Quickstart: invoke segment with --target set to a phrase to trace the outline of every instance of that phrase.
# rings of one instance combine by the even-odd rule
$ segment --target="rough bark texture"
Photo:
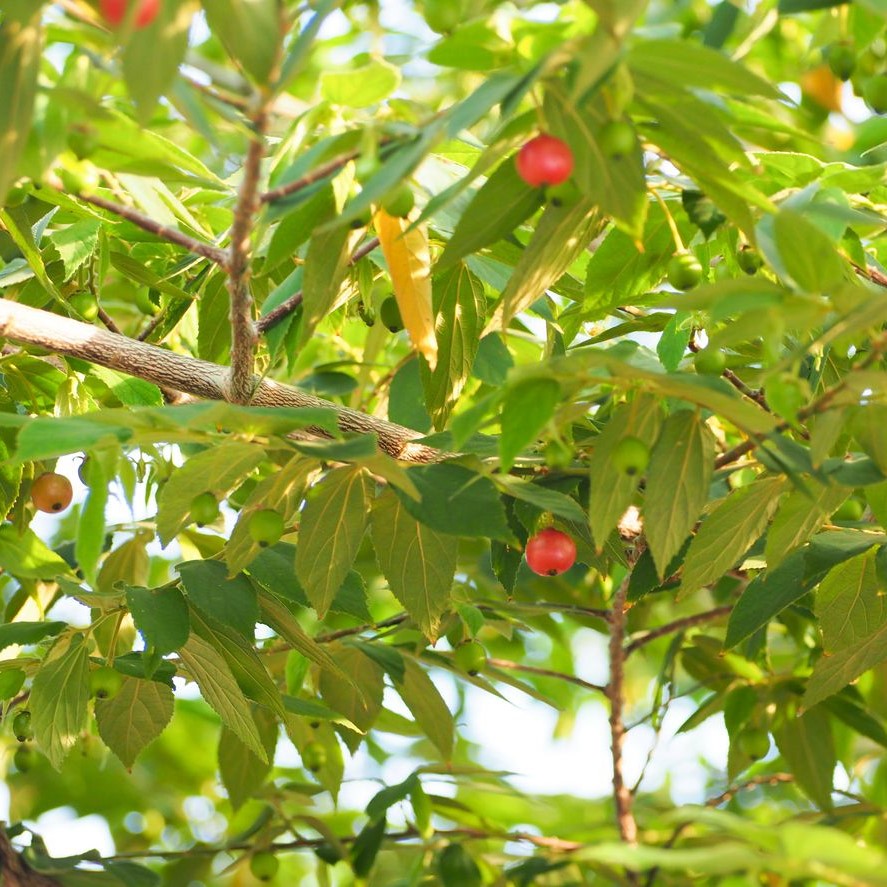
[[[229,368],[167,350],[64,317],[6,300],[0,300],[0,336],[18,343],[38,346],[59,354],[77,358],[126,373],[158,385],[206,399],[231,401]],[[414,442],[421,435],[412,430],[324,400],[290,386],[253,377],[254,393],[250,403],[256,406],[283,407],[322,407],[336,411],[339,427],[344,431],[373,433],[377,435],[380,448],[393,457],[412,462],[431,462],[441,458],[442,452]]]
[[[31,869],[20,855],[12,846],[4,829],[0,826],[0,886],[5,887],[61,887],[60,882],[52,878]]]

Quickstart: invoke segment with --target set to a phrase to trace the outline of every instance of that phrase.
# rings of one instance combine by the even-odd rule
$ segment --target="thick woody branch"
[[[227,266],[228,256],[224,250],[192,237],[177,229],[162,224],[150,217],[134,209],[107,199],[96,194],[77,194],[80,200],[113,213],[133,223],[138,227],[163,239],[180,246],[193,254],[203,257],[224,268]]]
[[[249,146],[243,169],[243,176],[236,203],[231,231],[228,268],[228,289],[230,297],[230,319],[232,331],[230,383],[231,398],[234,402],[244,404],[250,402],[254,382],[253,373],[257,335],[253,320],[253,302],[250,290],[251,239],[258,202],[258,187],[264,150],[264,134],[267,123],[267,112],[261,107],[254,117],[255,132]]]
[[[5,830],[0,825],[0,883],[5,887],[61,887],[60,882],[55,879],[34,870],[30,868],[22,857],[13,847],[10,842]]]
[[[183,355],[67,318],[4,299],[0,301],[0,336],[21,344],[34,345],[62,355],[73,357],[123,372],[167,388],[212,400],[229,400],[229,371],[226,367]],[[442,452],[415,442],[421,435],[412,430],[321,399],[293,387],[252,376],[249,382],[253,395],[250,403],[257,406],[282,407],[319,407],[332,410],[337,414],[339,428],[343,431],[377,434],[380,448],[393,457],[412,462],[431,462],[441,458]]]

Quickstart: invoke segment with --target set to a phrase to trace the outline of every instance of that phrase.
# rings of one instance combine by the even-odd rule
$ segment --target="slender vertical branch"
[[[231,400],[236,403],[248,403],[252,397],[254,357],[257,335],[252,316],[253,302],[250,290],[251,239],[256,211],[259,205],[258,194],[262,158],[265,150],[264,136],[268,120],[267,111],[263,104],[253,116],[254,133],[247,152],[243,170],[243,176],[234,212],[228,263],[228,288],[230,296],[230,318],[232,333],[230,387]]]
[[[626,627],[626,602],[631,572],[629,572],[614,595],[610,619],[609,657],[610,675],[607,692],[610,703],[610,716],[611,750],[613,770],[612,782],[617,824],[621,840],[629,844],[637,844],[637,826],[632,807],[634,802],[629,788],[625,782],[623,768],[623,745],[626,732],[624,718],[624,669],[626,653],[624,646]],[[628,875],[630,883],[637,883],[637,874],[629,871]]]

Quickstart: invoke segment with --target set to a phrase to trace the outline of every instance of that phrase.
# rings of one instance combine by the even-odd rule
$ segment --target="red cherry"
[[[519,176],[532,187],[549,186],[557,185],[567,180],[572,173],[574,162],[572,151],[564,141],[551,135],[541,134],[523,145],[516,158],[516,165]]]
[[[123,23],[126,17],[130,0],[101,0],[100,4],[103,17],[111,25],[116,27]],[[144,28],[154,20],[160,11],[161,0],[140,0],[134,23],[136,28]]]
[[[546,528],[528,541],[526,548],[526,560],[530,569],[538,575],[547,576],[559,575],[572,567],[576,560],[577,552],[575,543],[571,537],[564,533],[553,528]]]

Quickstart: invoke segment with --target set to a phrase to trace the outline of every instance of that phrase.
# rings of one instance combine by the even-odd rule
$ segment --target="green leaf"
[[[59,621],[47,621],[45,622],[16,622],[0,625],[0,651],[12,645],[26,645],[35,644],[47,637],[59,634],[63,629],[67,627],[67,623]]]
[[[847,490],[839,487],[821,484],[811,479],[805,478],[806,490],[796,490],[784,497],[781,502],[768,534],[765,551],[766,560],[769,568],[774,568],[793,550],[807,541],[812,534],[821,527],[827,518],[847,497]]]
[[[110,699],[95,701],[95,713],[99,733],[105,743],[127,768],[131,768],[141,751],[161,734],[172,718],[174,706],[173,688],[159,682],[125,677],[120,691]]]
[[[273,270],[286,261],[291,262],[298,248],[309,239],[316,228],[335,214],[335,203],[332,187],[326,186],[283,217],[273,231],[266,255],[263,270],[267,273]]]
[[[321,671],[319,689],[324,701],[334,710],[342,715],[363,732],[369,731],[381,711],[384,688],[384,672],[377,664],[354,646],[338,644],[331,647],[331,654],[341,669],[349,675],[350,681],[343,680],[328,670]],[[362,735],[348,731],[340,734],[353,755],[362,741]]]
[[[180,657],[189,675],[197,684],[205,700],[217,713],[225,725],[263,762],[268,760],[250,705],[240,688],[223,654],[204,639],[192,633],[187,642],[180,650]]]
[[[91,585],[95,585],[97,565],[105,544],[105,510],[107,503],[109,487],[116,473],[118,451],[114,448],[110,451],[94,451],[87,460],[85,468],[89,492],[81,512],[75,549],[75,557],[84,577]]]
[[[421,494],[421,499],[416,501],[400,490],[396,491],[404,507],[417,520],[437,531],[457,536],[491,538],[511,542],[512,536],[498,492],[491,480],[460,465],[452,464],[435,464],[408,469],[408,475]]]
[[[137,105],[139,119],[144,122],[150,118],[157,102],[167,91],[177,74],[188,47],[189,32],[194,11],[189,4],[165,3],[160,5],[157,17],[147,27],[134,29],[123,50],[122,67],[127,89]]]
[[[5,668],[0,671],[0,700],[4,701],[15,697],[21,690],[24,684],[26,677],[24,670],[16,668]]]
[[[310,339],[317,325],[332,309],[347,272],[354,242],[361,236],[359,231],[355,231],[345,224],[321,229],[312,237],[305,260],[302,287],[302,318],[299,333],[299,340],[302,345]]]
[[[258,605],[255,590],[247,578],[241,573],[229,579],[224,564],[217,561],[199,560],[180,563],[176,567],[188,598],[207,615],[224,624],[232,627],[245,637],[252,639],[258,615]]]
[[[87,722],[88,684],[88,650],[81,636],[75,636],[67,650],[59,656],[44,663],[34,678],[31,689],[29,704],[36,741],[56,770],[60,768],[66,756],[78,739]]]
[[[445,760],[449,760],[452,755],[454,739],[454,724],[453,717],[436,687],[425,671],[412,659],[404,657],[404,673],[402,679],[395,681],[395,688],[425,734],[442,754]]]
[[[136,535],[116,548],[105,558],[97,578],[97,589],[100,594],[113,595],[118,593],[117,583],[136,586],[145,584],[148,580],[150,562],[146,547],[148,542],[154,537],[149,530],[137,530]]]
[[[0,130],[3,134],[3,148],[0,152],[0,203],[4,202],[9,186],[17,179],[19,163],[30,131],[42,54],[42,4],[23,0],[11,0],[4,3],[3,19],[0,23],[0,82],[4,83],[0,95]]]
[[[308,494],[302,516],[295,562],[296,575],[310,600],[320,616],[325,614],[351,568],[367,527],[371,490],[369,474],[360,467],[333,469]]]
[[[0,528],[0,568],[16,577],[50,580],[59,575],[70,574],[70,567],[59,555],[49,549],[30,528],[20,532],[11,524],[3,524]]]
[[[728,623],[724,646],[729,649],[766,625],[776,615],[811,589],[802,582],[804,574],[804,558],[802,552],[795,552],[787,557],[778,567],[769,569],[755,577],[748,585],[731,613]]]
[[[559,383],[551,378],[532,378],[519,381],[506,390],[501,417],[501,434],[499,440],[499,447],[501,467],[503,473],[509,471],[514,463],[514,459],[527,446],[534,441],[551,420],[560,402],[561,390]]]
[[[773,228],[776,256],[770,254],[767,240],[762,240],[762,245],[777,268],[781,266],[798,287],[810,293],[823,293],[841,285],[847,274],[846,265],[839,256],[831,239],[819,228],[799,213],[782,207],[773,219]]]
[[[167,545],[189,521],[191,504],[194,498],[204,492],[211,492],[219,498],[226,494],[237,485],[263,461],[266,452],[260,446],[232,441],[216,445],[190,457],[182,467],[176,470],[162,488],[158,497],[157,531],[163,545]]]
[[[639,479],[619,472],[611,461],[611,453],[623,438],[630,436],[639,438],[652,450],[661,431],[663,419],[660,403],[651,395],[641,393],[627,403],[619,406],[598,437],[589,464],[591,487],[589,502],[589,522],[598,552],[602,551],[612,531],[632,501]]]
[[[378,562],[393,594],[398,599],[426,636],[432,639],[436,639],[441,615],[448,609],[458,554],[458,539],[454,536],[440,533],[419,522],[409,514],[396,494],[389,489],[375,501],[372,512],[371,534]]]
[[[837,760],[831,729],[831,719],[823,706],[809,709],[802,717],[788,718],[782,725],[774,730],[774,736],[781,754],[785,759],[799,787],[819,808],[828,810],[832,808],[831,794],[833,785],[833,775]]]
[[[866,454],[868,454],[882,472],[887,476],[887,406],[874,403],[868,403],[863,407],[857,408],[852,412],[850,420],[850,430]]]
[[[190,629],[190,623],[187,605],[183,596],[177,588],[166,586],[155,588],[148,588],[137,586],[127,586],[126,591],[126,600],[136,627],[142,635],[147,645],[161,654],[174,652],[187,641]]]
[[[508,475],[496,475],[495,480],[498,487],[508,495],[518,500],[531,503],[542,511],[547,511],[558,517],[583,525],[587,524],[587,516],[577,502],[568,496],[556,490],[538,484],[521,480],[516,477]]]
[[[349,70],[323,71],[320,78],[320,90],[323,97],[331,103],[353,108],[365,108],[376,104],[384,99],[397,89],[401,81],[400,69],[380,58],[371,58],[367,63]]]
[[[468,380],[478,352],[480,335],[483,327],[486,305],[482,282],[461,263],[450,270],[433,276],[433,299],[436,313],[435,334],[438,347],[437,363],[434,371],[430,371],[424,358],[420,358],[420,372],[425,395],[425,404],[437,430],[444,427]]]
[[[627,55],[627,62],[630,69],[674,84],[679,87],[693,87],[705,90],[722,90],[739,96],[758,95],[779,100],[783,96],[776,87],[719,51],[685,40],[640,40],[632,46]]]
[[[220,735],[218,749],[218,763],[220,776],[234,810],[239,809],[247,800],[260,791],[271,769],[278,734],[277,721],[270,713],[256,708],[254,715],[268,761],[262,761],[247,746],[243,744],[234,732],[223,726]]]
[[[547,206],[540,218],[533,234],[508,280],[493,322],[503,330],[507,328],[512,318],[533,304],[570,266],[584,251],[602,225],[601,217],[593,203],[586,198],[571,206]]]
[[[220,40],[227,51],[257,83],[267,83],[278,62],[282,36],[280,31],[281,17],[276,0],[203,0],[203,6],[210,29]]]
[[[887,602],[876,571],[876,549],[870,549],[864,553],[835,566],[822,581],[816,593],[815,610],[823,638],[823,645],[827,655],[855,645],[875,631],[887,621]]]
[[[684,563],[680,594],[684,596],[701,587],[717,581],[722,575],[739,562],[743,555],[763,533],[779,502],[779,496],[785,482],[784,477],[769,477],[735,491],[719,504],[705,520],[690,545]]]
[[[674,414],[667,419],[651,456],[644,505],[645,530],[653,559],[661,579],[671,560],[680,549],[695,523],[708,498],[709,485],[713,470],[714,438],[698,413],[684,410]]]
[[[435,273],[445,269],[463,257],[505,237],[530,216],[542,205],[544,198],[542,190],[528,186],[518,175],[513,158],[505,160],[476,192],[460,216],[459,221],[436,266]]]

